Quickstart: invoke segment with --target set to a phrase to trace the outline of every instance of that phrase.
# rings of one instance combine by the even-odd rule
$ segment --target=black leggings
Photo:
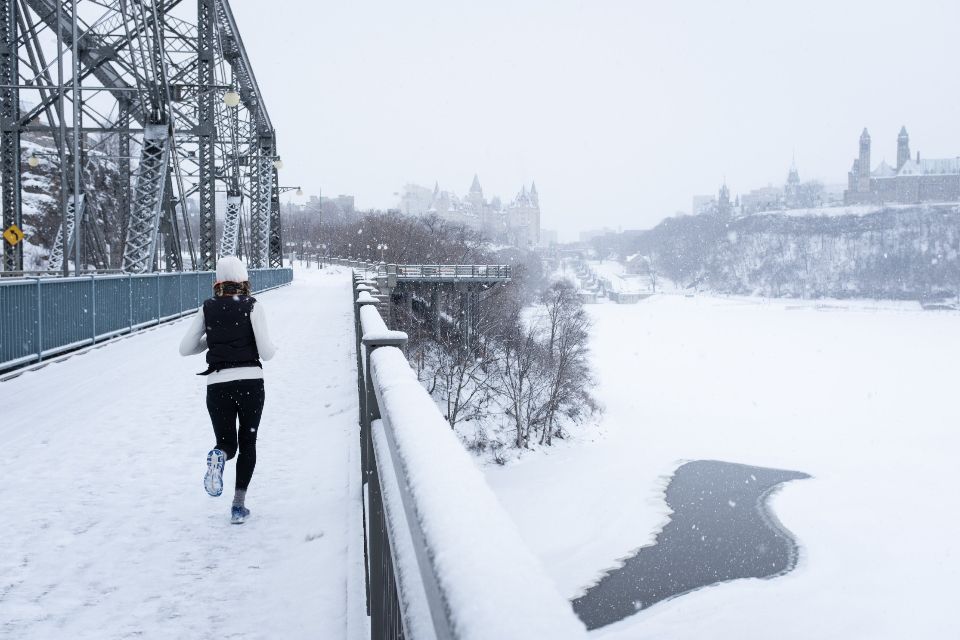
[[[230,460],[239,452],[236,469],[236,489],[247,490],[256,462],[256,440],[265,397],[263,379],[246,379],[208,385],[206,400],[217,442],[216,447],[225,452]],[[236,425],[239,416],[239,433]]]

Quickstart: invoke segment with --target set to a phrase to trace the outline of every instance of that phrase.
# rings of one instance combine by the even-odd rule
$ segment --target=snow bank
[[[465,640],[494,639],[499,640],[544,638],[557,639],[586,637],[585,628],[523,541],[477,467],[469,457],[410,368],[401,350],[385,346],[373,351],[370,357],[373,378],[383,421],[395,440],[398,472],[406,480],[413,510],[426,542],[425,546],[457,638]]]

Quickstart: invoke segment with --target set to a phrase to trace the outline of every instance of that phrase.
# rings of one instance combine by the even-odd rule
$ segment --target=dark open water
[[[666,500],[673,514],[653,545],[641,548],[619,568],[609,573],[573,603],[573,609],[590,630],[614,623],[658,602],[706,586],[735,579],[776,577],[794,569],[797,557],[797,543],[771,512],[765,501],[782,483],[810,477],[804,473],[715,461],[693,461],[679,466],[666,490]]]

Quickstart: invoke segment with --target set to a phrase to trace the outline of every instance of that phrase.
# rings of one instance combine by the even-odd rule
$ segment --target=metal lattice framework
[[[228,192],[226,206],[226,211],[223,224],[223,232],[221,237],[220,252],[221,255],[237,255],[239,247],[239,238],[241,207],[242,199],[239,193],[234,193]]]
[[[273,186],[273,162],[269,156],[262,153],[252,160],[250,188],[251,214],[251,244],[250,257],[251,265],[255,268],[265,268],[269,244],[271,205]]]
[[[276,169],[276,136],[228,0],[0,0],[0,163],[4,227],[23,224],[21,185],[27,168],[23,139],[42,135],[52,140],[51,164],[57,168],[49,196],[59,196],[60,228],[48,268],[66,274],[70,268],[118,268],[138,274],[155,270],[214,269],[218,253],[246,254],[252,266],[280,265],[282,241]],[[92,202],[86,182],[96,164],[108,164],[116,176],[110,216]],[[14,272],[23,269],[22,248],[4,245],[3,271]],[[218,202],[228,211],[218,248],[215,216]],[[250,232],[242,228],[244,205],[242,194],[248,195]],[[121,238],[122,252],[106,238]]]
[[[78,208],[82,218],[85,198],[82,196],[78,198],[72,197],[68,200],[67,213],[62,225],[58,229],[53,248],[49,259],[50,269],[54,271],[58,271],[62,269],[64,254],[69,255],[75,239],[75,224]]]

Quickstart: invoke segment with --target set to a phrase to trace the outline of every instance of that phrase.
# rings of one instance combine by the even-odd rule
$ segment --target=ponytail
[[[218,297],[239,295],[250,296],[250,285],[249,281],[239,282],[226,281],[222,282],[214,282],[214,295]]]

